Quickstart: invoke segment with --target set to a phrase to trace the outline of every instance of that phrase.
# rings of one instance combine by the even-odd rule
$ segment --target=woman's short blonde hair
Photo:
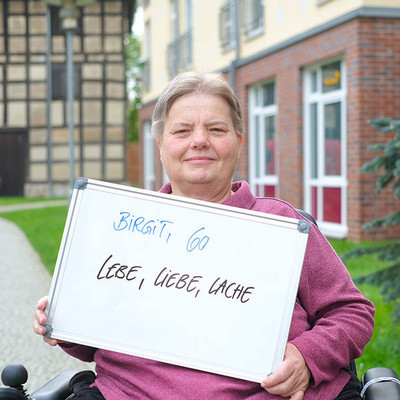
[[[243,135],[245,130],[239,102],[234,92],[221,74],[212,73],[186,72],[178,75],[166,86],[158,100],[152,115],[152,134],[155,139],[160,139],[163,133],[165,120],[172,105],[177,99],[183,96],[194,93],[215,95],[220,96],[227,102],[230,108],[233,125],[236,133]]]

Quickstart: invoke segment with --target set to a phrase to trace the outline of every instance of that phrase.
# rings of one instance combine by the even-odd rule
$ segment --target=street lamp
[[[74,140],[74,73],[73,50],[73,37],[77,27],[77,23],[79,15],[78,7],[82,7],[90,4],[96,2],[96,0],[41,0],[50,5],[60,7],[59,15],[62,21],[62,28],[65,32],[66,44],[66,89],[67,93],[68,115],[69,141],[69,163],[70,169],[69,178],[70,190],[72,190],[75,178],[75,160],[74,149],[75,145]]]

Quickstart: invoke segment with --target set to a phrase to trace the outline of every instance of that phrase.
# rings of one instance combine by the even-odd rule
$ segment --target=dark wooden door
[[[26,165],[27,145],[27,132],[19,130],[0,130],[0,196],[24,196],[24,189]]]

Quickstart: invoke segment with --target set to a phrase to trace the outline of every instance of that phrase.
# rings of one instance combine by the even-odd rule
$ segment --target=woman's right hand
[[[33,324],[33,329],[36,334],[43,336],[44,341],[50,345],[55,346],[61,343],[66,343],[68,342],[63,342],[56,339],[49,338],[45,336],[46,332],[46,327],[43,325],[47,323],[47,318],[45,312],[46,308],[48,304],[48,296],[44,296],[39,300],[37,305],[37,309],[35,313],[35,320]]]

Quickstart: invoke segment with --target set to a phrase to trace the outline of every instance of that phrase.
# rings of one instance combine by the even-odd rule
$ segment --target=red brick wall
[[[364,122],[381,116],[392,117],[398,119],[400,115],[400,20],[365,20],[363,24],[359,24],[358,36],[359,42],[358,51],[360,62],[360,75],[358,79],[359,91],[359,104],[361,117],[359,121],[360,125],[360,136],[361,147],[359,156],[361,164],[369,161],[378,154],[367,149],[365,144],[382,143],[387,141],[389,137],[381,133],[377,133],[375,129]],[[377,196],[374,192],[375,186],[375,177],[368,175],[362,175],[360,180],[361,192],[357,201],[360,205],[360,219],[364,222],[385,216],[390,212],[400,209],[400,200],[395,200],[392,192],[386,190]],[[390,237],[400,237],[400,229],[378,229],[369,232],[369,236],[375,238],[384,238],[386,232],[390,232]]]
[[[141,169],[142,164],[139,162],[141,150],[140,152],[140,143],[136,142],[128,142],[126,148],[126,168],[127,178],[129,183],[134,186],[141,186],[140,179],[142,168]]]
[[[140,142],[140,155],[139,159],[140,167],[139,165],[140,183],[141,187],[145,186],[144,185],[143,166],[143,125],[146,121],[151,120],[152,114],[155,106],[155,102],[147,105],[141,108],[139,115],[140,133],[139,144]],[[155,191],[162,187],[162,166],[159,157],[158,147],[155,146],[154,154],[156,182],[155,183]]]
[[[379,116],[400,117],[400,21],[392,19],[357,19],[320,34],[244,66],[237,71],[236,87],[238,96],[243,108],[247,124],[247,113],[248,87],[262,80],[275,78],[278,109],[277,130],[278,157],[279,197],[298,207],[303,207],[303,149],[302,68],[341,54],[346,64],[347,87],[348,183],[348,214],[349,238],[356,240],[371,238],[398,237],[400,230],[381,229],[367,232],[362,231],[361,226],[371,219],[386,215],[389,211],[400,208],[400,201],[394,199],[393,194],[388,192],[379,196],[374,193],[374,177],[360,174],[360,167],[376,155],[367,150],[368,145],[377,141],[377,136],[367,122]],[[238,168],[237,177],[247,179],[248,175],[248,150],[246,137],[241,162]]]
[[[348,214],[349,238],[355,240],[371,238],[399,237],[400,229],[380,229],[364,232],[361,227],[371,219],[384,216],[389,212],[400,208],[400,201],[394,199],[393,194],[388,191],[379,195],[374,194],[375,182],[374,177],[360,174],[360,167],[376,155],[367,149],[368,145],[382,140],[383,135],[377,135],[372,127],[368,125],[368,121],[380,116],[400,118],[400,20],[392,19],[362,19],[353,20],[239,68],[236,75],[236,91],[241,104],[246,126],[248,125],[248,87],[269,78],[275,78],[278,109],[277,123],[278,173],[280,185],[278,196],[296,207],[303,208],[303,107],[302,68],[341,55],[346,65],[347,87],[347,138]],[[248,179],[248,140],[245,136],[235,179]],[[154,104],[142,108],[140,115],[141,122],[150,119]],[[161,186],[161,166],[157,161],[158,181]]]

